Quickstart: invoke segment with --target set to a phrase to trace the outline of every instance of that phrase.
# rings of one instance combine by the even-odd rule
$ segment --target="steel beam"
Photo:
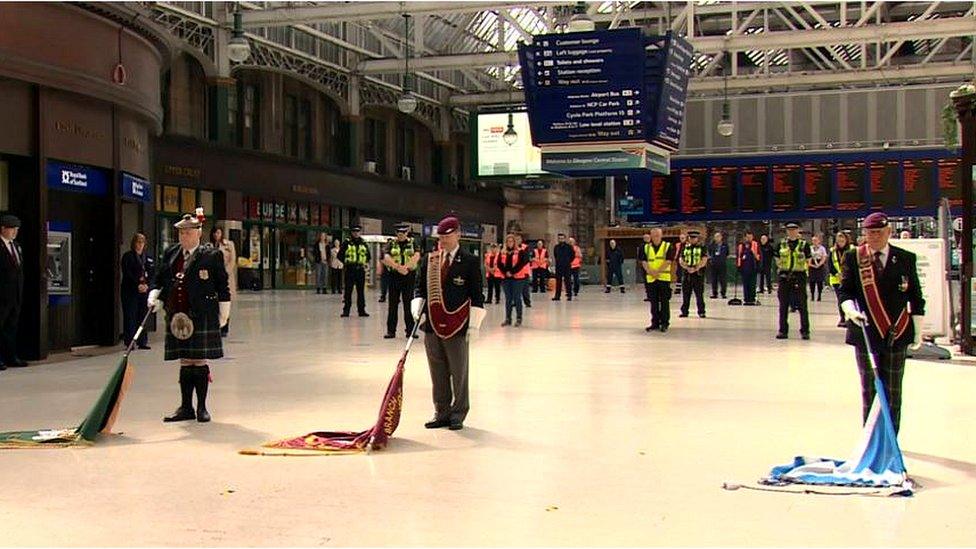
[[[325,5],[296,8],[276,8],[243,12],[243,25],[250,27],[263,27],[282,26],[300,23],[306,24],[316,22],[340,20],[344,21],[371,20],[398,17],[405,12],[413,15],[426,14],[469,13],[511,7],[523,7],[525,2],[347,2],[330,2]]]
[[[517,51],[499,52],[430,56],[416,59],[410,64],[417,70],[439,70],[465,68],[487,67],[514,64],[518,64]],[[357,68],[358,72],[366,74],[373,74],[397,72],[402,69],[402,64],[396,59],[376,59],[361,61]]]

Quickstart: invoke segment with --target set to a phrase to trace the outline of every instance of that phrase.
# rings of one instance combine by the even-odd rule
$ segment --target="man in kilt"
[[[165,360],[180,360],[179,382],[181,391],[181,404],[173,414],[164,418],[165,422],[193,420],[209,422],[211,417],[205,405],[210,379],[209,361],[223,357],[220,328],[227,323],[230,313],[230,291],[222,252],[207,243],[201,244],[203,217],[202,208],[198,208],[195,215],[187,214],[173,226],[179,231],[179,242],[166,250],[158,267],[153,288],[148,297],[149,307],[157,311],[161,305],[166,313]],[[195,390],[197,398],[197,408],[193,410],[192,397]]]

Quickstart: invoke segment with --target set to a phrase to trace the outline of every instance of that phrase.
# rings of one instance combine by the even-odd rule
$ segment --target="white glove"
[[[227,325],[230,316],[231,308],[231,301],[223,301],[219,303],[219,324],[221,328]]]
[[[867,316],[862,312],[857,309],[856,302],[853,300],[846,300],[841,304],[841,308],[848,320],[860,324],[864,324],[867,320]]]
[[[148,308],[151,311],[157,310],[162,304],[159,299],[160,289],[154,289],[149,291],[147,298],[147,302]]]
[[[471,307],[469,315],[469,329],[474,330],[480,330],[480,327],[486,315],[486,309],[479,307]]]
[[[912,343],[912,347],[916,348],[920,347],[923,341],[922,326],[922,320],[923,318],[917,315],[912,315],[911,318],[913,326],[914,332],[914,338]]]
[[[417,297],[411,301],[411,313],[415,321],[419,319],[423,311],[424,303],[425,299]]]

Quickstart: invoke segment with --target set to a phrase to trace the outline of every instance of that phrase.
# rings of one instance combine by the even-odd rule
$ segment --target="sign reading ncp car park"
[[[626,173],[636,170],[669,171],[670,153],[678,149],[693,50],[688,42],[677,36],[645,36],[638,28],[603,31],[540,35],[535,37],[531,45],[519,44],[519,54],[533,144],[542,147],[542,166],[544,170],[573,175]]]

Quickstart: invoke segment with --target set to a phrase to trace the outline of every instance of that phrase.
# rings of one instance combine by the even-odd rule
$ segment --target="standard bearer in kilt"
[[[206,243],[201,243],[202,227],[204,219],[202,208],[198,208],[195,214],[187,214],[173,226],[179,231],[179,242],[166,250],[158,267],[153,288],[148,297],[149,308],[158,310],[161,306],[165,311],[165,360],[180,360],[179,382],[181,391],[181,404],[173,414],[164,418],[166,422],[193,420],[209,422],[211,417],[206,407],[206,401],[210,376],[209,361],[223,357],[220,329],[229,320],[231,299],[222,251]],[[191,405],[194,391],[197,397],[196,409]]]

